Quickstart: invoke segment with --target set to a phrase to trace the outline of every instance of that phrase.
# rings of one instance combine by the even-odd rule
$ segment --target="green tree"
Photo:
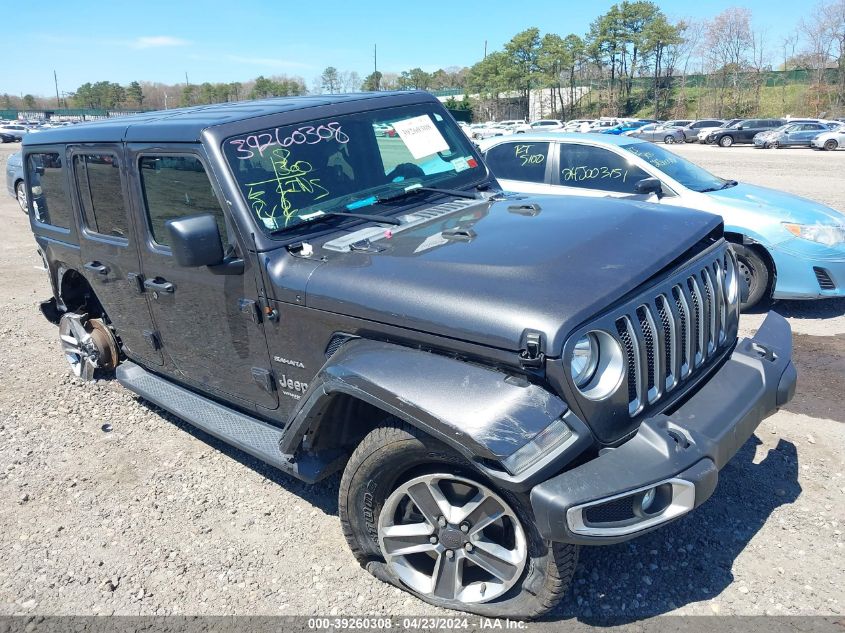
[[[133,103],[140,109],[143,105],[144,95],[140,82],[134,81],[129,84],[126,90],[126,96],[129,101]]]
[[[412,87],[419,90],[427,90],[431,86],[432,80],[432,75],[422,70],[422,69],[418,67],[410,70],[408,74],[409,76],[409,82]]]
[[[25,108],[30,109],[35,109],[36,103],[34,96],[30,94],[26,94],[23,98],[23,104]]]
[[[362,91],[379,91],[381,82],[383,76],[381,72],[375,71],[365,78],[362,87]]]
[[[239,82],[232,82],[228,85],[229,93],[234,101],[240,100],[242,88],[242,84]]]
[[[540,43],[539,28],[532,27],[516,34],[505,46],[504,50],[506,65],[513,69],[508,74],[514,88],[518,90],[521,96],[523,112],[523,116],[527,117],[529,113],[529,101],[531,88],[540,78],[539,56],[540,52]]]
[[[12,109],[12,102],[9,94],[5,93],[4,93],[2,97],[2,101],[3,109]]]
[[[188,106],[193,105],[197,103],[196,91],[196,87],[192,85],[188,84],[182,87],[180,104],[183,106]]]
[[[320,78],[322,89],[332,94],[337,92],[339,87],[339,74],[337,68],[329,66],[322,73]]]

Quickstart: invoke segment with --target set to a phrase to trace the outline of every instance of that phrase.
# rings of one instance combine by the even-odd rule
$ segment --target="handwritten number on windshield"
[[[324,125],[315,126],[303,126],[294,130],[288,137],[281,137],[279,127],[272,132],[264,132],[230,140],[229,143],[237,147],[237,158],[243,160],[253,158],[257,152],[259,156],[263,158],[266,150],[272,146],[284,147],[306,144],[313,145],[325,140],[333,139],[342,144],[348,143],[350,139],[341,129],[340,122],[330,122]]]

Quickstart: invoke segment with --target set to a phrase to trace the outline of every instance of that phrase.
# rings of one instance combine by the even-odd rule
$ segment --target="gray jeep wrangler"
[[[74,373],[84,379],[113,370],[120,384],[186,421],[295,477],[312,483],[340,470],[339,513],[343,532],[362,567],[435,605],[495,616],[534,618],[553,607],[572,579],[579,546],[618,543],[669,523],[703,503],[713,493],[720,470],[764,419],[792,397],[795,385],[789,325],[772,312],[753,339],[737,340],[739,282],[736,263],[717,216],[681,209],[670,212],[643,203],[603,199],[520,197],[503,194],[471,143],[439,102],[424,92],[402,92],[264,100],[149,113],[27,135],[23,147],[26,193],[33,230],[55,293],[41,308],[59,327],[61,345]]]

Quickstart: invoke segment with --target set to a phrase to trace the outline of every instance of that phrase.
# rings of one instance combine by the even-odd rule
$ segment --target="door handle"
[[[107,266],[104,265],[98,261],[92,261],[84,264],[84,268],[90,271],[103,276],[107,275],[109,270]]]
[[[144,282],[144,287],[156,291],[169,293],[173,293],[175,288],[173,284],[160,277],[157,277],[153,279],[146,279]]]

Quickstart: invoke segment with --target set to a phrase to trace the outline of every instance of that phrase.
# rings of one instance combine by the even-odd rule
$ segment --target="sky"
[[[170,83],[184,82],[186,72],[190,83],[244,81],[257,77],[284,74],[301,76],[309,87],[327,66],[359,73],[362,78],[373,71],[373,45],[377,45],[379,71],[397,72],[415,67],[430,71],[449,66],[470,66],[483,57],[486,40],[489,52],[498,49],[518,31],[535,25],[545,32],[586,34],[590,23],[615,2],[572,2],[568,0],[535,0],[524,2],[460,0],[314,1],[266,0],[145,0],[141,2],[76,0],[72,2],[47,1],[18,3],[14,9],[14,28],[4,32],[4,50],[13,52],[0,67],[0,93],[55,96],[53,70],[57,75],[60,92],[71,92],[84,82],[111,81],[125,85],[134,80]],[[755,26],[765,29],[775,64],[782,62],[782,40],[808,10],[802,2],[779,0],[657,0],[658,5],[673,19],[707,20],[732,5],[751,9]]]

